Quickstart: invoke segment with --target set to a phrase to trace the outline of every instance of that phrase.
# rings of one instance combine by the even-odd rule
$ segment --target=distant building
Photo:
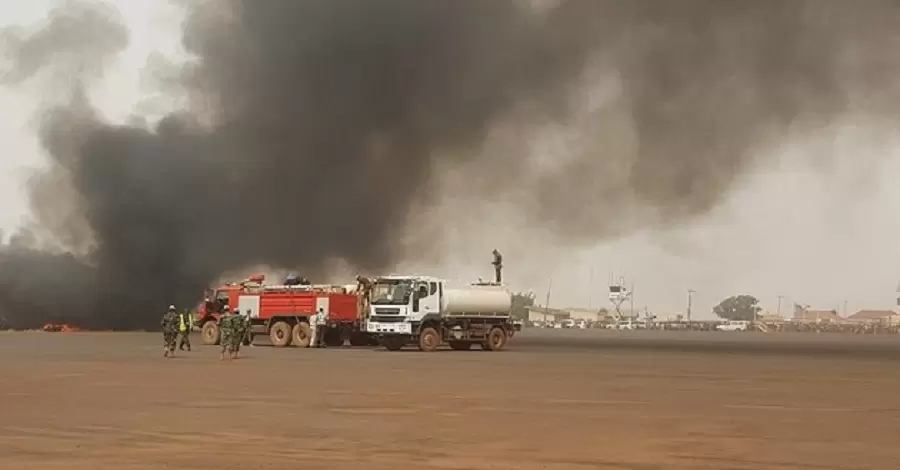
[[[556,309],[534,306],[527,307],[528,315],[528,321],[533,322],[557,322],[569,318],[569,311],[561,309]]]
[[[640,313],[640,310],[621,309],[619,313],[614,310],[607,311],[602,319],[605,320],[615,321],[624,320],[634,320],[638,318]]]
[[[569,318],[577,321],[582,320],[592,322],[596,322],[601,319],[601,315],[599,310],[586,309],[576,308],[565,309],[569,312]]]
[[[781,315],[777,314],[773,314],[769,312],[765,312],[758,315],[757,317],[757,321],[765,323],[775,323],[784,322],[785,318]]]
[[[793,320],[799,322],[829,322],[840,323],[844,321],[844,319],[838,315],[837,310],[813,310],[797,307],[793,316]]]
[[[900,313],[892,310],[860,310],[847,318],[849,322],[866,323],[900,324]]]
[[[623,310],[620,317],[615,311],[608,311],[604,309],[566,308],[558,309],[533,306],[528,308],[528,320],[534,322],[558,322],[565,319],[571,319],[576,321],[603,322],[633,319],[637,319],[639,315],[638,311]]]

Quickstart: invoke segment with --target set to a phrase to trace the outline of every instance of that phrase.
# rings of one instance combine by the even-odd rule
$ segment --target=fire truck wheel
[[[273,345],[277,347],[283,347],[288,346],[291,342],[291,326],[287,323],[283,321],[277,321],[272,327],[270,331],[270,340]]]
[[[297,347],[308,347],[311,341],[311,333],[309,324],[304,322],[300,322],[293,327],[291,337],[292,335],[292,344]]]
[[[341,347],[344,343],[344,339],[341,334],[340,330],[336,328],[331,328],[325,331],[323,339],[327,347]]]
[[[465,341],[450,341],[449,346],[454,350],[462,351],[466,350],[470,350],[472,343]]]
[[[207,321],[203,326],[201,331],[203,344],[208,345],[218,345],[220,342],[220,331],[218,326],[215,321]]]
[[[507,341],[507,334],[501,327],[495,327],[489,332],[487,340],[483,344],[483,349],[487,351],[497,351],[503,349]]]
[[[431,352],[436,350],[440,343],[440,337],[435,329],[430,327],[426,327],[420,332],[419,339],[419,350],[426,352]]]

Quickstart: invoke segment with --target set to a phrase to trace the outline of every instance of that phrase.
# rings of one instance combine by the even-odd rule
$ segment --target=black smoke
[[[58,178],[37,179],[32,189],[38,222],[66,245],[82,247],[79,257],[50,253],[26,242],[7,247],[0,258],[0,306],[11,323],[27,326],[64,315],[95,326],[128,328],[153,324],[164,305],[193,303],[207,284],[227,270],[254,264],[302,268],[309,277],[323,273],[328,260],[341,259],[362,271],[378,271],[409,255],[400,242],[413,202],[424,208],[441,197],[433,191],[437,165],[457,164],[492,175],[493,184],[477,188],[486,201],[516,188],[520,171],[504,169],[511,161],[480,152],[490,127],[514,113],[526,113],[532,121],[566,123],[584,73],[597,64],[619,78],[622,110],[633,128],[635,147],[627,153],[613,153],[588,129],[585,146],[540,183],[538,200],[520,209],[560,225],[559,235],[583,241],[610,234],[604,221],[628,200],[658,208],[659,222],[674,223],[702,214],[724,198],[735,178],[766,148],[779,145],[790,131],[817,131],[856,105],[884,115],[883,99],[896,99],[887,80],[866,75],[873,66],[885,74],[900,69],[892,51],[900,5],[891,2],[783,1],[558,1],[534,8],[526,1],[320,0],[221,1],[191,4],[182,43],[199,60],[184,68],[176,86],[192,96],[191,105],[150,127],[105,124],[83,101],[49,111],[41,135]],[[98,65],[120,50],[126,37],[110,13],[68,15],[69,4],[36,35],[18,37],[11,81],[22,81],[56,60],[55,49],[95,56]],[[48,195],[62,177],[73,189],[76,219],[59,221],[48,216],[61,202]],[[603,182],[610,161],[627,168],[621,192]],[[85,220],[92,243],[84,244]],[[79,75],[74,90],[88,80]]]

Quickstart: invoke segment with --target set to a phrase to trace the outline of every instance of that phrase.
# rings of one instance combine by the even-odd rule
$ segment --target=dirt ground
[[[900,337],[846,337],[831,335],[772,336],[761,334],[571,331],[530,330],[514,338],[506,352],[390,352],[366,349],[279,349],[261,346],[245,350],[245,357],[232,363],[219,363],[215,347],[202,347],[169,361],[162,358],[161,335],[100,333],[0,333],[0,469],[392,469],[622,469],[626,470],[739,469],[900,469]]]

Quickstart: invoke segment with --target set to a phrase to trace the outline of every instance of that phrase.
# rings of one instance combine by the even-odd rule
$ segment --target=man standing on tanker
[[[164,342],[164,357],[174,356],[177,337],[178,333],[179,319],[174,305],[169,305],[167,312],[162,316],[161,324]]]
[[[492,264],[495,270],[495,283],[501,283],[502,281],[501,270],[502,272],[502,256],[499,251],[495,248],[493,251],[493,256],[494,258]]]

